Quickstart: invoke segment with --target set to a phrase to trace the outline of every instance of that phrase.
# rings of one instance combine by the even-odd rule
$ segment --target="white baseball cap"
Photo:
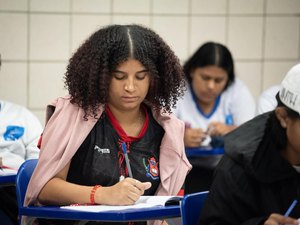
[[[291,68],[286,75],[281,83],[281,88],[279,92],[279,97],[283,104],[287,106],[289,108],[299,113],[300,115],[300,64],[297,64]]]

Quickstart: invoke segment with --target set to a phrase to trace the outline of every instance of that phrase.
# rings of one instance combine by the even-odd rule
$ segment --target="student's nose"
[[[207,85],[208,85],[209,90],[210,89],[214,89],[215,87],[215,81],[213,80],[209,80]]]
[[[125,90],[131,92],[135,90],[135,84],[134,79],[130,78],[128,78],[125,83]]]

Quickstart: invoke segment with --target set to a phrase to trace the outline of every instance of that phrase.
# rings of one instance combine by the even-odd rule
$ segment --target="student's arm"
[[[221,122],[211,122],[208,127],[210,137],[211,136],[223,136],[236,128],[238,127],[234,125],[228,125]]]
[[[198,128],[185,128],[184,139],[185,148],[186,147],[199,147],[203,141],[206,137],[206,135],[202,129]]]
[[[25,131],[23,139],[26,151],[25,159],[34,159],[38,158],[40,152],[38,146],[37,148],[38,141],[42,132],[43,129],[41,124],[37,117],[31,112],[29,110],[25,109],[22,116],[24,117],[23,119],[25,123]]]
[[[48,205],[66,205],[78,203],[79,204],[86,204],[90,203],[90,197],[93,187],[94,186],[87,186],[71,183],[66,180],[69,169],[70,163],[68,163],[62,170],[43,187],[38,197],[41,204]],[[108,187],[100,187],[96,190],[94,199],[96,204],[117,205],[130,205],[134,203],[140,196],[144,194],[144,190],[145,190],[151,187],[151,183],[147,182],[143,183],[137,180],[131,178],[127,178],[122,181],[112,186]]]

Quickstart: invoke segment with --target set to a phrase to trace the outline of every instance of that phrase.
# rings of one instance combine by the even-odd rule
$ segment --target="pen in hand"
[[[132,172],[131,169],[129,160],[127,152],[127,147],[125,142],[122,142],[122,147],[124,154],[126,164],[128,171],[129,177],[133,178]]]
[[[211,135],[215,128],[213,125],[210,125],[205,133],[209,136]]]
[[[296,205],[298,201],[296,200],[294,200],[291,204],[288,209],[284,215],[286,217],[288,217]]]

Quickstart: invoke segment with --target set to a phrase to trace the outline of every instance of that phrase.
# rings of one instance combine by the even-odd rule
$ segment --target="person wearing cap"
[[[278,104],[274,110],[257,116],[239,127],[225,136],[225,153],[216,170],[214,180],[203,209],[200,215],[199,225],[221,224],[232,225],[250,224],[255,225],[261,224],[265,225],[290,224],[298,224],[297,220],[300,216],[300,202],[289,210],[291,203],[295,200],[300,201],[300,64],[297,64],[289,70],[282,82],[280,90],[276,97]]]

